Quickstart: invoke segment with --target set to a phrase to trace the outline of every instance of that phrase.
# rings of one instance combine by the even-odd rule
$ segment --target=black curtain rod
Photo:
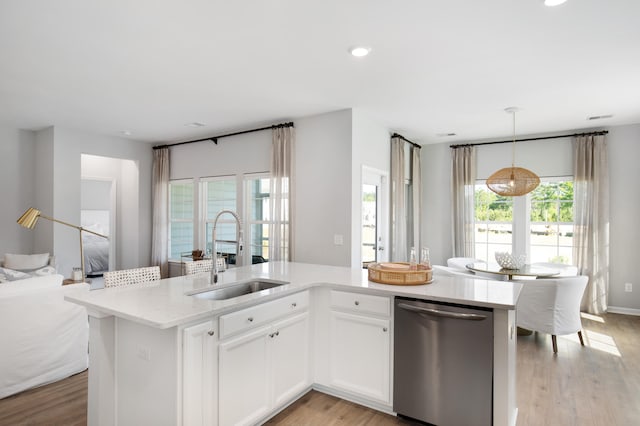
[[[393,137],[391,138],[397,137],[414,146],[414,147],[421,148],[421,146],[409,140],[403,136],[397,133],[393,133],[391,137]]]
[[[598,131],[582,133],[577,133],[565,135],[557,135],[551,136],[530,138],[520,139],[516,139],[516,142],[532,141],[537,140],[542,140],[559,138],[572,137],[584,136],[597,135],[604,135],[608,134],[608,131],[604,130],[602,131]],[[463,147],[487,145],[509,143],[513,143],[513,140],[505,140],[503,141],[499,141],[485,142],[465,144],[451,145],[450,144],[450,148],[454,149]]]
[[[232,133],[209,137],[201,139],[167,144],[152,147],[154,150],[163,148],[205,141],[213,141],[217,146],[218,139],[227,137],[240,135],[249,133],[278,128],[294,127],[294,122],[286,122],[288,123],[283,123],[260,128],[236,132]]]

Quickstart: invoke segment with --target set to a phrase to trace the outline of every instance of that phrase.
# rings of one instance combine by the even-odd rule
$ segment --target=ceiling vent
[[[605,115],[593,116],[587,117],[587,120],[591,121],[592,120],[606,119],[611,118],[614,116],[612,115],[608,114],[610,115]]]

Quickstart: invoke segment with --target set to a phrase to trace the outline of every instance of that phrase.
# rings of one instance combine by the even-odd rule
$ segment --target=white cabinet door
[[[270,338],[268,332],[270,327],[262,327],[235,338],[219,344],[219,426],[252,424],[267,414],[270,410],[270,398],[269,387],[270,371],[268,351]]]
[[[350,314],[342,312],[330,311],[330,383],[334,387],[389,404],[390,398],[390,320]]]
[[[215,332],[217,323],[214,319],[203,323],[183,329],[183,380],[182,411],[183,425],[211,425],[216,423],[217,417],[217,339]]]
[[[309,314],[305,312],[274,324],[269,332],[271,347],[273,390],[273,406],[279,406],[287,402],[310,385],[309,340]]]

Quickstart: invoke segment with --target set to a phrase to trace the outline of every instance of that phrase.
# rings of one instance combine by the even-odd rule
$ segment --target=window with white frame
[[[250,253],[252,263],[260,263],[268,261],[269,253],[269,228],[271,223],[270,218],[270,179],[268,174],[257,174],[245,176],[245,184],[247,196],[247,228],[248,234],[245,242],[246,246]]]
[[[194,214],[195,210],[194,197],[194,183],[192,179],[174,180],[169,183],[169,233],[168,238],[169,258],[174,259],[179,259],[182,253],[189,252],[193,249],[194,233]]]
[[[475,257],[493,263],[496,251],[507,251],[527,254],[529,262],[546,262],[572,264],[573,228],[573,180],[564,176],[554,178],[546,178],[535,190],[523,197],[502,197],[489,190],[484,182],[476,184],[475,197]]]
[[[513,198],[500,196],[489,190],[485,183],[480,184],[476,184],[475,193],[475,258],[486,261],[493,261],[495,252],[500,251],[510,251],[513,243],[513,223],[514,219],[513,214]]]
[[[200,202],[203,207],[202,216],[204,219],[204,225],[200,227],[203,230],[200,239],[205,248],[205,253],[212,254],[212,232],[215,219],[219,212],[223,210],[229,210],[239,213],[237,176],[228,176],[205,178],[200,180],[201,191]],[[236,221],[230,214],[226,214],[219,217],[216,230],[218,243],[217,244],[217,251],[227,258],[228,263],[235,264],[236,247],[236,243],[226,243],[221,241],[235,241],[236,237]]]
[[[573,180],[557,180],[548,182],[543,182],[530,194],[529,255],[531,262],[544,262],[572,264],[573,260],[573,242],[574,222],[573,199]]]
[[[270,180],[268,172],[251,174],[200,178],[192,180],[175,180],[170,182],[170,236],[169,253],[170,259],[179,260],[182,254],[189,253],[194,249],[203,249],[208,256],[212,251],[212,232],[215,219],[221,210],[230,210],[236,212],[242,219],[244,235],[244,247],[243,264],[266,262],[269,256],[270,198]],[[227,262],[232,265],[236,263],[236,244],[228,241],[236,241],[236,221],[229,213],[219,217],[216,230],[217,236],[217,252],[227,258]]]

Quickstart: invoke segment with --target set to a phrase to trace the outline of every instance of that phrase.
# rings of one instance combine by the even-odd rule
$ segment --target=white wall
[[[55,127],[36,132],[36,161],[42,163],[35,202],[38,208],[53,217],[74,224],[80,224],[81,153],[132,160],[134,165],[124,177],[125,187],[131,188],[135,196],[129,195],[137,206],[134,213],[123,218],[122,230],[128,240],[122,242],[131,248],[130,256],[123,260],[122,268],[150,265],[151,219],[151,165],[152,161],[151,144],[113,137],[90,134],[69,129]],[[64,276],[70,276],[72,267],[78,266],[80,259],[78,231],[59,225],[53,226],[53,237],[48,239],[46,221],[40,221],[36,230],[36,249],[44,248],[47,244],[51,245],[56,257],[58,269]],[[52,191],[47,188],[48,184],[52,184]]]
[[[352,171],[352,110],[343,110],[295,120],[297,140],[296,153],[296,200],[294,204],[295,212],[295,261],[340,266],[351,266],[352,224]],[[343,245],[334,244],[334,235],[343,236]]]
[[[637,160],[640,156],[640,125],[610,127],[607,139],[609,148],[611,221],[610,232],[610,306],[634,309],[640,309],[640,272],[635,266],[637,260],[632,249],[640,239],[640,229],[635,225],[640,213],[640,192],[634,188],[640,179],[640,169],[637,165]],[[451,232],[452,223],[450,198],[451,166],[449,143],[424,146],[422,151],[423,169],[423,181],[424,219],[423,236],[426,245],[431,248],[431,257],[434,264],[443,264],[452,255]],[[565,138],[539,141],[519,142],[516,148],[516,165],[528,168],[542,176],[572,176],[572,162],[571,139]],[[478,179],[483,179],[499,168],[511,165],[511,144],[481,146],[477,148]],[[624,282],[634,283],[634,293],[624,293]]]
[[[635,250],[640,240],[640,229],[638,222],[640,215],[640,191],[637,186],[640,181],[640,168],[637,163],[640,156],[640,125],[611,127],[607,136],[610,168],[610,251],[610,306],[635,309],[640,309],[640,271],[638,267],[638,254]],[[633,284],[633,293],[624,292],[624,282],[629,282]]]
[[[259,172],[268,172],[270,167],[272,133],[268,131],[261,131],[225,138],[219,139],[218,145],[208,141],[178,146],[170,148],[170,179],[182,179],[186,178],[220,176]]]
[[[35,191],[35,181],[36,173],[34,151],[35,147],[35,133],[0,125],[0,182],[2,182],[2,201],[0,209],[0,258],[5,253],[28,253],[33,249],[34,237],[33,231],[23,228],[16,223],[17,219],[30,207],[34,207]]]

